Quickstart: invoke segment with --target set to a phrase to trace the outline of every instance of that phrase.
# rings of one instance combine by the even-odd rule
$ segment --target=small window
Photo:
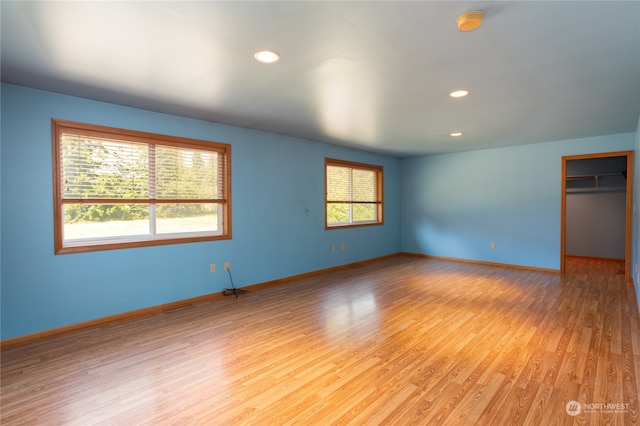
[[[226,239],[231,239],[230,162],[231,145],[57,120],[53,120],[54,221],[55,254]]]
[[[326,196],[325,200],[326,212],[326,228],[346,227],[368,225],[383,224],[383,167],[326,158],[325,163],[325,180]]]

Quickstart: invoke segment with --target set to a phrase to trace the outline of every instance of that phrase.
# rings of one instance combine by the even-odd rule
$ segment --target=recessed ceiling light
[[[454,137],[458,137],[462,135],[462,132],[453,132],[449,134],[451,135],[450,136]]]
[[[464,89],[460,89],[462,90],[456,90],[449,93],[449,96],[455,98],[467,96],[469,93],[469,91]]]
[[[258,51],[254,54],[254,58],[259,61],[265,63],[272,63],[277,61],[280,59],[280,55],[276,52],[271,50],[260,50],[262,51]]]

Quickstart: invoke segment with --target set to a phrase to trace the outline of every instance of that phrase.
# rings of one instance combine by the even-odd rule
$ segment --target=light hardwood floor
[[[400,256],[375,263],[259,290],[234,298],[221,298],[172,313],[163,313],[75,331],[6,349],[1,360],[1,424],[6,425],[171,425],[286,425],[364,424],[368,425],[513,424],[547,425],[566,424],[603,424],[632,425],[640,423],[639,401],[640,329],[632,285],[625,282],[618,262],[568,260],[567,275]],[[579,403],[580,415],[570,416],[565,408],[573,399]]]

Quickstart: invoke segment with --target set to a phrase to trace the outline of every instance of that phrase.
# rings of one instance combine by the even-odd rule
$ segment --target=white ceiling
[[[219,1],[143,2],[16,2],[1,0],[1,81],[82,97],[380,152],[402,157],[552,141],[635,131],[640,113],[640,1],[397,1],[313,2],[301,1],[223,2]],[[456,16],[470,10],[484,10],[486,20],[478,30],[464,33],[457,30]],[[267,66],[253,60],[254,51],[264,48],[277,50],[283,59]],[[467,98],[451,99],[448,92],[463,87],[472,91]],[[463,137],[451,138],[452,131],[464,132]]]

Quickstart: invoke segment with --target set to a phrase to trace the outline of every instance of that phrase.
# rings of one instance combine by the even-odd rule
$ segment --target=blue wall
[[[236,285],[245,286],[403,251],[483,261],[558,269],[560,253],[561,156],[635,149],[634,203],[640,206],[640,121],[637,133],[624,134],[400,160],[390,157],[314,142],[120,106],[3,84],[1,88],[1,183],[0,217],[1,339],[5,339],[219,291],[231,285],[220,265],[229,260]],[[51,118],[56,118],[228,143],[232,144],[233,240],[152,247],[53,256]],[[323,185],[325,156],[385,166],[385,225],[355,229],[324,231]],[[634,212],[632,269],[640,262],[640,207]],[[339,248],[346,243],[348,251],[331,253],[331,244]],[[209,263],[218,264],[218,273],[209,273]],[[640,278],[634,271],[637,292],[640,298]]]
[[[401,160],[401,248],[404,252],[552,269],[560,269],[561,156],[601,152],[633,150],[637,144],[634,133],[615,135],[459,153],[428,156]],[[491,249],[491,242],[496,242],[496,249]]]
[[[400,159],[314,142],[61,95],[5,84],[1,88],[1,190],[1,338],[5,339],[125,312],[216,292],[230,286],[228,277],[222,270],[222,263],[229,260],[236,286],[244,286],[400,252],[399,207]],[[53,234],[51,124],[53,118],[229,143],[232,145],[233,240],[60,255],[53,255]],[[385,225],[329,231],[324,230],[324,157],[383,165],[385,182]],[[331,252],[331,244],[340,248],[344,243],[348,250]],[[217,263],[218,273],[209,273],[210,263]]]

